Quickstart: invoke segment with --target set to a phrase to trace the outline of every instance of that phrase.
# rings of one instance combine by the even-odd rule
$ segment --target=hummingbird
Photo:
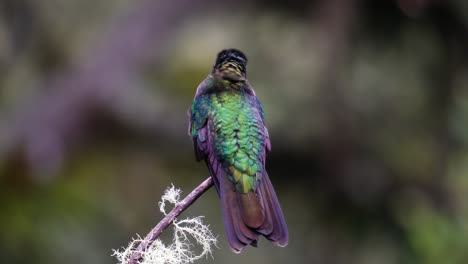
[[[189,118],[189,136],[193,139],[196,161],[204,160],[212,178],[221,202],[222,213],[226,235],[230,247],[233,252],[239,253],[248,245],[256,247],[260,235],[264,236],[275,245],[283,247],[288,244],[288,231],[285,219],[280,204],[265,167],[266,156],[272,150],[268,130],[265,124],[265,114],[253,88],[248,81],[246,72],[247,58],[244,53],[236,49],[225,49],[218,53],[214,66],[209,74],[198,87],[191,107],[188,112]]]

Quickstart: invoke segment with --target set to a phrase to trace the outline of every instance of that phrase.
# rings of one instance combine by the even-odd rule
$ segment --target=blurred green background
[[[198,84],[208,75],[218,50],[234,47],[243,50],[249,58],[248,76],[264,106],[273,147],[266,164],[283,207],[290,230],[290,246],[279,249],[261,239],[258,249],[249,248],[239,255],[230,252],[226,243],[218,198],[213,188],[202,196],[183,216],[203,215],[219,238],[219,249],[201,263],[354,263],[358,264],[377,263],[468,263],[468,2],[464,0],[439,1],[433,0],[225,1],[150,1],[94,0],[53,1],[39,0],[1,0],[0,5],[0,254],[2,263],[116,263],[111,251],[126,245],[136,233],[144,235],[162,218],[156,205],[165,188],[172,183],[187,193],[209,176],[204,164],[195,162],[192,145],[187,133],[187,112]]]

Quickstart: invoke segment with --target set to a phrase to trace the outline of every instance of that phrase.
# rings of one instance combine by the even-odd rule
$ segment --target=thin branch
[[[149,232],[141,243],[137,246],[128,263],[129,264],[137,264],[140,259],[141,259],[143,254],[149,247],[162,233],[179,215],[191,205],[206,191],[213,185],[213,182],[211,176],[197,187],[180,202]]]

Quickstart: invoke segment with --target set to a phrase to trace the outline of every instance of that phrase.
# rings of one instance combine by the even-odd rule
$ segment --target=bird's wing
[[[266,151],[269,152],[271,151],[271,143],[268,131],[265,120],[265,116],[261,102],[260,102],[256,96],[255,97],[255,104],[261,117],[261,118],[263,125],[264,131],[265,143]]]
[[[189,130],[188,132],[192,139],[194,144],[194,149],[197,162],[207,157],[209,151],[208,136],[209,136],[208,131],[207,125],[209,110],[209,105],[207,101],[208,97],[203,95],[196,98],[193,103],[191,108],[188,113],[189,115]]]

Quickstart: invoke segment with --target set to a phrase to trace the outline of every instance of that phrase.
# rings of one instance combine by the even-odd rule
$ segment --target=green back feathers
[[[216,155],[217,160],[222,164],[231,181],[235,183],[238,192],[245,193],[255,190],[257,187],[257,177],[260,177],[263,167],[265,144],[265,132],[262,118],[263,114],[261,109],[255,96],[249,95],[234,91],[224,91],[218,93],[204,94],[195,99],[192,108],[192,136],[196,138],[198,129],[206,125],[207,120],[212,139],[211,146]]]

